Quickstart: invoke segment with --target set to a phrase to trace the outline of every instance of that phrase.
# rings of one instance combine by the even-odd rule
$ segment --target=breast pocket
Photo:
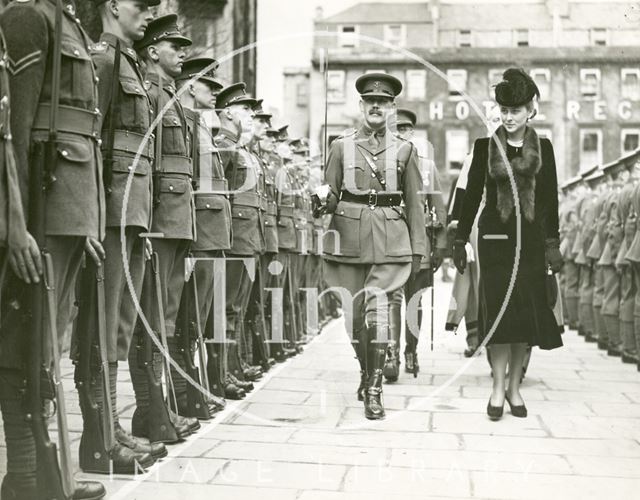
[[[181,122],[176,112],[172,113],[167,113],[163,116],[162,123],[162,150],[164,154],[179,155],[188,155],[187,151]]]
[[[366,166],[363,161],[356,161],[344,165],[342,189],[347,190],[355,194],[361,194],[369,189],[370,183],[366,175]]]
[[[84,45],[81,41],[68,38],[61,41],[61,76],[60,97],[62,101],[71,101],[77,103],[90,104],[95,106],[96,90],[96,80],[92,61]]]
[[[120,85],[122,92],[122,100],[119,107],[122,125],[127,129],[132,130],[146,130],[149,126],[149,103],[145,91],[137,80],[120,77]]]
[[[333,216],[328,230],[325,236],[324,244],[324,248],[327,253],[335,255],[352,256],[356,256],[360,255],[360,217],[361,207],[339,206]]]

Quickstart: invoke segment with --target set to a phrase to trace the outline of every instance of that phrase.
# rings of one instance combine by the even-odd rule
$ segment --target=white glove
[[[469,242],[465,243],[465,248],[467,256],[467,262],[475,262],[475,257],[474,253],[473,248]]]

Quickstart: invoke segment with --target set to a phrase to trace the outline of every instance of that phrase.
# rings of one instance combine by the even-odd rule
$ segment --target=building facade
[[[417,143],[424,148],[428,140],[434,147],[436,164],[446,185],[455,178],[475,139],[486,134],[483,117],[493,104],[493,85],[500,81],[502,72],[509,66],[521,66],[529,71],[541,90],[538,114],[532,123],[542,135],[551,138],[555,147],[559,180],[569,178],[581,169],[613,160],[638,147],[640,143],[640,17],[637,1],[531,0],[522,3],[433,0],[425,3],[361,3],[334,16],[315,21],[316,36],[310,78],[308,117],[311,140],[320,148],[324,131],[325,80],[327,84],[327,130],[330,140],[358,123],[359,115],[355,79],[365,71],[384,71],[401,78],[405,87],[397,105],[414,110],[418,117]]]

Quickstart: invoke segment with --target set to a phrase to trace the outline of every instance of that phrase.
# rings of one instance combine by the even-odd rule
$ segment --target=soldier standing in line
[[[563,293],[566,305],[566,315],[571,329],[580,329],[578,318],[579,282],[579,268],[575,262],[575,258],[571,250],[574,245],[578,230],[577,206],[580,195],[577,188],[581,183],[581,178],[578,176],[569,180],[563,187],[565,194],[565,206],[564,215],[561,221],[561,230],[563,235],[563,239],[561,243],[561,250],[564,260],[563,268],[561,272],[563,281]]]
[[[97,373],[91,381],[91,388],[101,410],[105,412],[104,397],[110,397],[116,441],[115,448],[110,451],[111,465],[99,459],[94,447],[100,440],[82,439],[80,446],[80,466],[87,472],[109,473],[113,472],[135,474],[136,466],[147,467],[154,463],[154,458],[166,457],[167,451],[163,443],[149,444],[129,434],[119,423],[116,397],[118,361],[127,361],[136,320],[137,313],[126,284],[126,268],[130,274],[136,296],[140,295],[145,264],[144,260],[145,242],[138,236],[149,229],[151,222],[151,208],[153,140],[143,143],[152,118],[150,101],[144,89],[140,65],[133,43],[143,37],[146,27],[152,18],[149,7],[159,4],[159,0],[150,0],[146,2],[94,0],[99,8],[104,30],[98,43],[93,46],[91,54],[98,74],[99,108],[103,116],[101,153],[103,158],[103,177],[107,202],[106,231],[104,241],[105,312],[110,395],[104,395]],[[87,429],[89,404],[81,398],[85,426],[83,432],[95,433],[96,429]],[[133,169],[126,213],[123,208],[126,183]],[[83,384],[81,365],[76,363],[76,384]],[[126,263],[122,256],[123,244],[127,255]],[[121,243],[121,233],[123,224],[125,241]],[[133,160],[139,151],[140,155],[137,163]],[[84,336],[88,332],[77,332]]]
[[[620,193],[622,186],[618,178],[618,173],[614,164],[605,166],[603,170],[607,178],[607,196],[601,213],[603,226],[602,232],[603,250],[597,265],[601,268],[603,276],[603,291],[601,312],[606,333],[604,337],[609,355],[621,356],[619,312],[620,298],[620,276],[615,264],[621,241],[622,229],[618,219],[618,209]]]
[[[4,178],[10,220],[6,219],[5,233],[9,266],[2,283],[2,323],[0,333],[0,402],[7,448],[7,472],[2,482],[1,495],[4,500],[42,499],[46,491],[79,499],[101,499],[106,493],[101,483],[71,480],[72,471],[57,467],[51,456],[41,453],[49,441],[45,400],[57,399],[40,381],[46,376],[48,386],[53,386],[49,369],[60,361],[52,357],[52,343],[60,344],[70,320],[73,287],[85,248],[99,263],[105,252],[100,244],[104,234],[104,200],[99,145],[101,115],[98,110],[97,77],[89,55],[89,39],[75,15],[75,6],[71,1],[30,0],[11,3],[0,15],[0,27],[6,39],[6,55],[0,68],[4,130],[5,162],[15,160],[15,175]],[[42,310],[43,324],[32,325],[34,295],[42,297],[45,287],[49,288],[49,311]],[[38,335],[36,345],[50,348],[36,353],[30,340]],[[12,97],[14,112],[9,116],[8,94]],[[9,176],[13,166],[7,162],[3,168]],[[13,137],[14,157],[7,140]],[[60,412],[59,419],[65,424],[66,415]],[[58,436],[68,438],[61,427]],[[6,64],[10,72],[7,84]],[[58,491],[66,486],[72,491]]]
[[[387,130],[387,119],[395,109],[395,98],[402,90],[402,83],[393,76],[383,73],[368,73],[356,79],[356,88],[361,96],[360,107],[364,122],[356,132],[335,140],[330,149],[325,176],[330,192],[323,210],[333,215],[329,229],[337,231],[338,241],[335,233],[330,231],[325,235],[324,273],[328,285],[345,287],[354,299],[353,318],[347,317],[347,330],[353,335],[352,340],[361,368],[361,385],[358,389],[358,395],[364,398],[365,418],[380,419],[385,415],[382,399],[382,374],[389,337],[388,302],[394,292],[404,286],[410,275],[418,273],[422,259],[427,253],[421,173],[416,149],[411,143],[398,138]]]
[[[584,266],[586,261],[583,250],[584,242],[586,235],[586,231],[583,221],[585,214],[591,212],[590,206],[593,200],[593,195],[582,175],[580,173],[579,177],[578,194],[576,201],[576,232],[573,244],[569,250],[570,257],[576,265],[578,277],[577,292],[578,297],[577,302],[578,328],[578,334],[587,338],[593,335],[593,316],[591,310],[586,307],[586,299],[583,293],[583,286],[585,282],[590,280],[590,270]],[[588,273],[586,277],[584,273]]]
[[[434,286],[434,274],[440,266],[444,257],[447,242],[446,225],[446,209],[442,194],[437,168],[432,158],[418,156],[423,182],[424,206],[428,246],[427,257],[422,261],[419,273],[409,278],[404,287],[395,293],[390,304],[389,323],[391,333],[384,370],[385,379],[390,382],[396,381],[399,375],[401,322],[401,312],[403,297],[406,297],[407,304],[416,293],[422,294],[428,288]],[[417,355],[418,336],[424,315],[420,300],[417,310],[417,323],[418,331],[411,327],[408,320],[405,325],[405,372],[416,374],[420,370]],[[409,142],[413,136],[417,118],[412,111],[405,109],[398,109],[396,113],[396,123],[398,138]],[[432,240],[436,245],[431,248]]]
[[[624,258],[630,263],[633,274],[633,314],[636,355],[640,358],[640,226],[637,220],[637,214],[640,213],[640,182],[638,182],[638,165],[635,161],[633,165],[632,176],[634,182],[634,186],[631,197],[631,205],[628,217],[625,223],[625,238],[630,241],[628,250]],[[640,371],[640,359],[637,362],[638,371]]]
[[[215,96],[222,86],[215,78],[217,63],[214,59],[204,57],[185,60],[181,75],[175,79],[179,91],[185,84],[190,87],[179,96],[188,124],[194,170],[193,184],[195,200],[196,228],[197,239],[191,245],[191,255],[197,259],[223,258],[231,246],[231,209],[227,194],[228,188],[218,151],[213,144],[213,136],[202,116],[201,111],[215,109]],[[214,294],[214,272],[213,261],[196,261],[193,272],[196,280],[200,325],[201,332],[206,332],[207,319],[212,310]],[[213,394],[224,396],[219,374],[224,344],[208,344],[207,373],[211,375],[209,385]],[[174,369],[172,375],[176,391],[178,413],[186,416],[187,396],[186,380]],[[185,354],[180,347],[177,334],[169,343],[178,343],[174,348],[182,353],[176,360],[182,368],[186,368]],[[196,320],[195,310],[185,311],[182,303],[178,317],[188,313],[191,323]],[[222,409],[221,405],[207,401],[209,416]],[[193,293],[191,280],[183,293]],[[195,309],[195,301],[191,296],[191,307]],[[195,344],[195,338],[191,337],[190,344]],[[184,324],[179,318],[177,325]],[[190,335],[188,331],[179,335]]]
[[[272,344],[272,348],[276,361],[281,362],[298,352],[288,346],[290,342],[294,342],[297,336],[296,319],[297,309],[293,288],[293,284],[295,280],[295,259],[297,251],[297,240],[295,216],[295,179],[291,167],[292,152],[287,142],[287,124],[277,129],[272,128],[267,130],[266,150],[270,148],[273,141],[273,151],[270,155],[270,163],[274,166],[277,194],[277,203],[278,211],[277,220],[279,253],[275,256],[282,267],[281,272],[273,277],[271,286],[283,290],[284,331],[282,333],[282,342]]]
[[[174,79],[180,75],[185,57],[185,47],[191,44],[191,40],[183,36],[177,24],[177,15],[169,14],[153,20],[148,26],[143,38],[135,43],[135,49],[147,65],[145,84],[153,109],[163,114],[158,124],[156,138],[161,135],[161,153],[155,157],[154,172],[153,214],[151,232],[160,237],[153,237],[153,251],[158,255],[158,267],[155,271],[159,274],[161,290],[151,290],[144,286],[141,295],[150,294],[154,297],[160,292],[162,302],[167,339],[174,337],[178,310],[185,281],[185,263],[194,235],[192,188],[193,168],[185,113],[175,93]],[[136,397],[136,408],[132,421],[133,435],[147,438],[150,434],[148,414],[150,410],[148,378],[137,362],[137,349],[129,349],[129,367]],[[197,419],[171,415],[178,438],[188,436],[201,426]],[[162,369],[162,354],[154,348],[153,357],[154,370],[159,378]],[[180,354],[174,350],[170,352],[172,359],[177,359]],[[175,347],[175,343],[171,342],[170,346]]]
[[[257,261],[265,248],[263,203],[264,189],[264,179],[262,169],[255,158],[249,153],[246,147],[253,133],[253,108],[256,103],[255,99],[246,94],[246,85],[240,82],[231,85],[221,90],[217,97],[216,107],[221,124],[219,134],[213,139],[220,153],[231,196],[233,241],[227,257],[253,260],[254,269],[258,269]],[[226,329],[225,392],[229,398],[236,399],[244,397],[246,391],[253,389],[253,383],[245,380],[240,350],[240,345],[244,343],[243,334],[243,325],[252,286],[253,279],[242,260],[226,260]]]

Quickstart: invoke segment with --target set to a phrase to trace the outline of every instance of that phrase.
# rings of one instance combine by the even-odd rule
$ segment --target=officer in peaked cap
[[[85,249],[90,248],[98,261],[105,254],[100,242],[104,236],[105,207],[99,146],[101,117],[98,107],[97,76],[89,55],[88,37],[75,15],[75,5],[70,1],[61,2],[29,0],[11,3],[0,12],[0,27],[4,35],[2,70],[8,65],[9,72],[2,75],[2,93],[7,93],[7,78],[13,114],[7,113],[8,99],[3,98],[4,120],[10,120],[10,130],[3,129],[3,161],[11,157],[6,141],[13,137],[15,161],[21,208],[29,233],[25,233],[19,216],[10,221],[10,230],[21,228],[21,234],[12,234],[14,245],[8,248],[10,268],[4,275],[1,298],[2,324],[0,330],[0,408],[3,420],[7,459],[1,492],[2,498],[51,498],[100,499],[106,494],[104,487],[97,482],[73,481],[71,470],[60,470],[56,457],[50,458],[35,451],[50,446],[47,426],[50,416],[44,399],[53,399],[62,404],[61,395],[46,395],[44,383],[56,384],[40,367],[53,373],[54,363],[52,345],[60,346],[71,318],[73,287]],[[41,297],[44,302],[47,285],[54,310],[44,312],[39,325],[32,325],[32,298]],[[56,125],[59,131],[52,153],[57,154],[55,162],[47,157],[51,149],[45,145],[51,137],[50,122],[52,112],[57,114]],[[71,58],[56,52],[56,34],[60,35],[64,50],[71,52]],[[58,102],[52,102],[50,89],[55,79],[59,84]],[[32,344],[35,335],[49,348],[37,353]],[[68,445],[69,436],[63,436],[64,429],[58,428],[58,446]],[[58,57],[60,62],[58,75],[50,62]],[[48,331],[47,317],[56,323],[54,331]],[[36,167],[43,172],[43,180],[35,176]],[[58,405],[58,418],[67,419]],[[42,392],[34,393],[42,382]],[[14,209],[15,197],[9,208]],[[54,282],[44,282],[46,276]]]
[[[216,108],[221,124],[219,134],[213,139],[220,152],[231,195],[233,242],[227,256],[258,259],[265,250],[264,223],[264,215],[266,208],[264,201],[264,173],[259,163],[247,148],[253,133],[253,109],[257,101],[246,93],[246,84],[238,82],[222,89],[217,97]],[[241,358],[248,346],[243,330],[245,316],[250,296],[252,281],[241,261],[227,261],[226,266],[226,353],[225,372],[223,381],[225,396],[232,399],[244,398],[246,391],[253,388],[252,382],[245,377],[246,365]]]
[[[196,238],[191,247],[191,255],[197,259],[192,277],[184,289],[176,326],[176,336],[169,340],[170,344],[176,343],[182,354],[174,360],[186,371],[195,364],[193,358],[196,336],[186,325],[194,325],[197,317],[195,309],[196,302],[199,308],[200,329],[208,338],[213,335],[212,328],[207,328],[214,297],[214,272],[212,258],[222,258],[231,245],[231,212],[227,193],[228,189],[219,153],[213,143],[213,136],[203,117],[203,112],[215,109],[215,94],[223,87],[215,78],[215,70],[218,65],[214,59],[201,57],[184,61],[181,75],[176,78],[178,89],[188,84],[189,89],[180,92],[180,100],[183,106],[188,125],[194,171]],[[223,400],[205,400],[204,396],[188,388],[186,381],[176,369],[172,371],[179,412],[182,415],[207,419],[223,407]],[[208,343],[199,347],[207,350],[208,356],[206,370],[209,388],[214,395],[224,397],[220,375],[222,367],[219,346]]]
[[[398,133],[402,134],[406,130],[415,128],[417,122],[417,118],[415,113],[410,110],[402,108],[398,108],[396,114],[396,125]]]
[[[182,34],[177,23],[177,14],[168,14],[150,22],[143,38],[135,43],[136,50],[147,65],[145,84],[155,114],[164,113],[155,130],[156,141],[160,141],[161,149],[154,156],[153,217],[150,231],[153,236],[153,258],[157,260],[157,267],[149,269],[159,276],[161,290],[157,290],[151,283],[153,279],[144,280],[141,298],[143,302],[149,299],[154,300],[161,294],[167,339],[174,337],[179,306],[184,285],[185,263],[192,241],[195,237],[195,221],[193,215],[193,195],[192,190],[193,168],[185,111],[177,98],[173,80],[181,75],[186,54],[185,47],[191,44],[191,40]],[[149,341],[144,327],[138,329],[135,348],[129,350],[129,368],[136,398],[136,408],[132,420],[132,431],[135,436],[146,437],[153,441],[173,442],[194,433],[201,426],[196,418],[186,418],[168,410],[171,427],[169,435],[164,434],[168,426],[152,416],[168,414],[166,405],[157,405],[149,390],[149,380],[138,352],[143,352],[143,344]],[[153,348],[154,373],[161,373],[163,358],[161,352]],[[168,340],[170,354],[175,360],[181,355],[174,342]]]
[[[288,129],[289,125],[285,124],[276,129],[276,141],[279,142],[284,142],[289,140]]]
[[[402,91],[402,84],[396,77],[383,73],[371,73],[359,76],[355,86],[361,97],[360,106],[363,122],[357,131],[337,139],[331,145],[324,179],[330,188],[330,193],[322,210],[333,214],[328,232],[324,239],[324,265],[325,279],[330,286],[344,286],[355,299],[353,318],[347,318],[347,329],[352,333],[353,347],[361,366],[361,380],[357,392],[358,399],[364,400],[365,417],[369,419],[382,419],[385,413],[381,398],[383,369],[389,336],[388,305],[378,303],[378,294],[368,294],[363,298],[362,290],[371,287],[384,291],[388,302],[394,292],[404,286],[410,275],[419,272],[421,260],[427,255],[422,180],[416,148],[408,141],[400,139],[387,129],[388,120],[395,111],[395,97]]]

